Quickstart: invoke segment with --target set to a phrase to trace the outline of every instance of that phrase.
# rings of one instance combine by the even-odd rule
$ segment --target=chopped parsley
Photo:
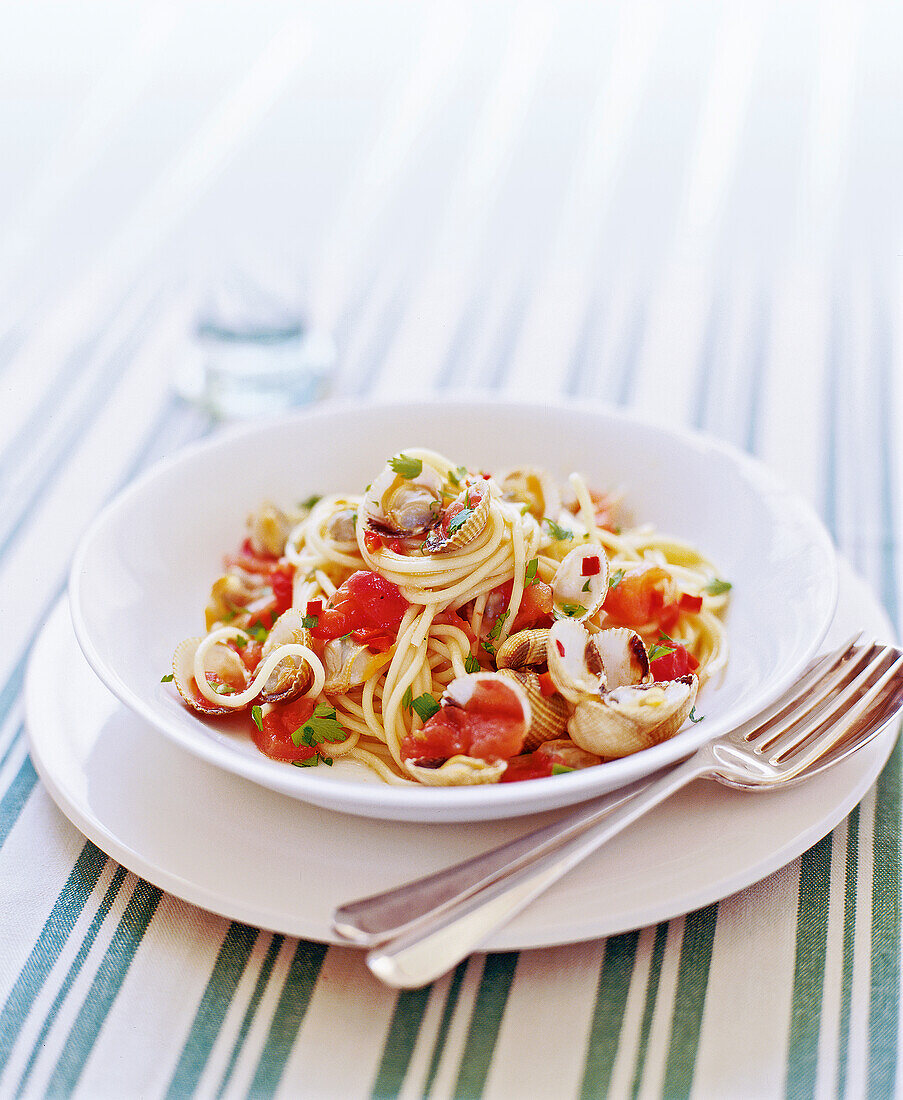
[[[559,541],[569,540],[573,538],[573,531],[561,526],[547,516],[544,520],[553,538]]]
[[[496,654],[495,646],[491,642],[487,640],[483,640],[481,643],[481,647],[489,654],[494,658]]]
[[[262,709],[260,705],[256,705],[252,707],[251,714],[252,719],[259,731],[262,731],[263,726],[262,717]]]
[[[703,592],[712,595],[718,595],[728,592],[732,587],[731,582],[715,578],[703,587]]]
[[[585,613],[587,609],[583,605],[576,603],[563,603],[559,605],[561,611],[567,616],[572,617]]]
[[[310,510],[323,498],[318,494],[314,494],[307,498],[306,500],[299,503],[299,508],[301,509]]]
[[[556,763],[553,763],[551,773],[552,776],[568,773],[577,769]]]
[[[168,683],[174,681],[174,674],[170,673],[161,677],[161,683]]]
[[[336,710],[327,703],[321,703],[316,706],[312,715],[304,724],[292,733],[291,738],[294,745],[299,748],[302,744],[313,747],[325,741],[334,743],[344,741],[348,735],[337,719]]]
[[[453,517],[448,526],[448,534],[452,535],[465,525],[473,513],[473,509],[469,507],[465,507],[462,511]]]
[[[689,714],[689,718],[691,722],[696,723],[700,722],[704,720],[705,716],[695,716],[695,705],[691,710]]]
[[[404,694],[402,700],[402,708],[408,712],[412,710],[413,695],[411,686],[409,685]]]
[[[318,616],[314,615],[305,615],[302,619],[302,626],[306,629],[314,629],[318,623]]]
[[[626,570],[622,568],[618,568],[611,576],[609,580],[609,588],[617,588],[625,576]]]
[[[488,634],[488,639],[497,640],[501,633],[504,624],[510,613],[510,608],[501,614]]]
[[[480,671],[481,667],[477,658],[473,655],[469,654],[466,659],[464,665],[466,673],[472,674]]]
[[[247,627],[247,632],[258,642],[262,642],[266,639],[268,632],[266,628],[260,623],[256,623]]]
[[[318,752],[303,760],[292,761],[293,765],[299,767],[314,767],[321,763],[328,766],[333,766],[333,758]]]
[[[648,657],[650,662],[673,653],[675,648],[656,643],[651,646],[648,651]]]
[[[216,694],[224,696],[234,694],[236,693],[236,688],[229,684],[222,681],[214,683],[211,683],[208,676],[208,682]]]
[[[583,592],[589,592],[590,588],[590,582],[591,578],[587,578],[585,583],[580,590]]]
[[[455,470],[449,471],[448,478],[449,483],[456,488],[460,487],[462,479],[465,479],[467,475],[467,469],[463,466],[458,466]]]
[[[420,696],[412,700],[412,706],[422,721],[426,721],[440,710],[440,705],[430,693],[425,693]]]
[[[247,639],[238,635],[231,639],[231,644],[235,646],[235,648],[240,650],[245,648],[248,643]]]
[[[413,458],[402,453],[388,460],[388,464],[399,476],[409,480],[415,478],[421,474],[423,467],[423,463],[421,459]]]
[[[533,558],[527,563],[524,582],[526,588],[537,583],[538,558]]]

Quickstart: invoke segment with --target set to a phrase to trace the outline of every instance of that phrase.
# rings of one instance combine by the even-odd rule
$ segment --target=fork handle
[[[392,987],[415,988],[434,980],[449,970],[473,951],[494,931],[506,923],[555,882],[598,848],[659,803],[694,779],[711,774],[711,761],[705,752],[699,752],[671,771],[657,779],[594,825],[568,840],[547,854],[495,881],[477,893],[424,919],[412,928],[374,948],[367,954],[367,964],[376,977]],[[562,832],[567,831],[568,819],[560,823]]]

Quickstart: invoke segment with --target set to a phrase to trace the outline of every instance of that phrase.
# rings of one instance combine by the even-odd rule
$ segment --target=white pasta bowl
[[[684,757],[708,739],[737,724],[776,697],[797,677],[824,637],[834,612],[837,590],[835,554],[830,539],[811,508],[753,459],[708,437],[650,423],[630,414],[585,403],[536,404],[481,398],[444,398],[419,403],[333,402],[296,415],[226,431],[159,464],[120,494],[94,521],[80,543],[70,575],[70,603],[77,637],[88,662],[107,687],[127,706],[184,749],[214,765],[303,801],[358,815],[413,821],[481,820],[535,813],[592,798]],[[286,505],[320,492],[360,493],[393,453],[414,446],[433,448],[460,463],[484,470],[527,464],[544,466],[563,480],[576,469],[596,488],[622,490],[631,519],[695,543],[733,585],[727,627],[731,656],[725,676],[701,690],[695,712],[705,717],[657,747],[588,769],[525,782],[475,787],[396,787],[384,785],[355,763],[302,769],[261,756],[246,732],[248,718],[205,719],[188,709],[161,676],[170,670],[173,650],[183,638],[202,633],[209,585],[221,573],[221,558],[242,540],[246,515],[266,498]]]

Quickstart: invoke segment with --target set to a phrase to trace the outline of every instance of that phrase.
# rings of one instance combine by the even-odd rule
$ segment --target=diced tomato
[[[507,767],[500,780],[501,783],[509,783],[548,777],[552,775],[552,769],[557,760],[552,755],[541,755],[534,752],[510,759]]]
[[[401,749],[402,758],[414,761],[443,762],[458,753],[486,760],[507,759],[518,754],[522,747],[524,735],[522,708],[514,694],[503,685],[488,679],[477,683],[466,708],[454,705],[444,705],[418,730],[403,739]]]
[[[397,629],[409,605],[396,585],[373,571],[359,570],[352,574],[332,596],[319,615],[317,626],[310,631],[314,637],[324,641],[339,637],[350,632],[355,641],[383,652],[394,642]]]
[[[517,614],[513,622],[508,627],[508,635],[522,630],[550,626],[553,620],[552,616],[553,604],[551,587],[538,579],[534,584],[525,587]],[[513,581],[507,581],[490,593],[485,607],[481,631],[485,638],[495,626],[500,615],[507,609],[511,596]]]
[[[557,693],[557,689],[549,672],[539,673],[539,683],[542,696],[548,697]]]
[[[617,584],[609,588],[603,607],[604,611],[617,623],[638,628],[652,624],[666,630],[674,624],[680,612],[679,597],[673,581],[667,572],[659,566],[645,565],[628,569]]]
[[[281,614],[292,606],[293,584],[294,567],[286,563],[275,566],[271,571],[270,580],[275,602],[275,608],[278,614]]]
[[[683,645],[669,640],[661,642],[672,651],[656,658],[650,662],[650,667],[654,680],[658,682],[664,682],[676,679],[695,671],[699,666],[699,662],[688,651]]]
[[[317,749],[306,745],[294,746],[291,734],[304,725],[313,712],[316,701],[307,696],[282,705],[274,705],[262,718],[262,730],[251,719],[251,733],[255,744],[260,751],[272,759],[289,762],[307,760],[316,753]]]
[[[703,602],[702,596],[698,595],[693,595],[686,593],[682,593],[680,597],[679,604],[681,611],[692,613],[697,613],[701,610]]]
[[[582,564],[581,575],[585,577],[596,576],[601,572],[600,560],[597,555],[596,557],[587,557],[583,559]]]

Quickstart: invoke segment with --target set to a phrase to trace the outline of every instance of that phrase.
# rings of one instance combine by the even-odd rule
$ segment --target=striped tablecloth
[[[476,956],[428,989],[396,994],[371,979],[357,951],[302,941],[232,922],[165,894],[101,853],[61,815],[38,780],[25,745],[22,683],[29,652],[62,589],[78,536],[107,499],[146,466],[217,427],[174,394],[173,374],[190,356],[196,285],[239,255],[276,261],[305,284],[315,317],[334,331],[339,347],[334,393],[395,396],[477,386],[525,395],[586,395],[708,431],[759,456],[816,505],[838,544],[896,620],[901,560],[901,125],[900,10],[887,4],[359,5],[58,5],[43,2],[0,14],[0,601],[5,643],[0,651],[0,1096],[249,1097],[895,1096],[899,1077],[900,750],[859,809],[800,859],[740,894],[675,920],[587,944]]]

